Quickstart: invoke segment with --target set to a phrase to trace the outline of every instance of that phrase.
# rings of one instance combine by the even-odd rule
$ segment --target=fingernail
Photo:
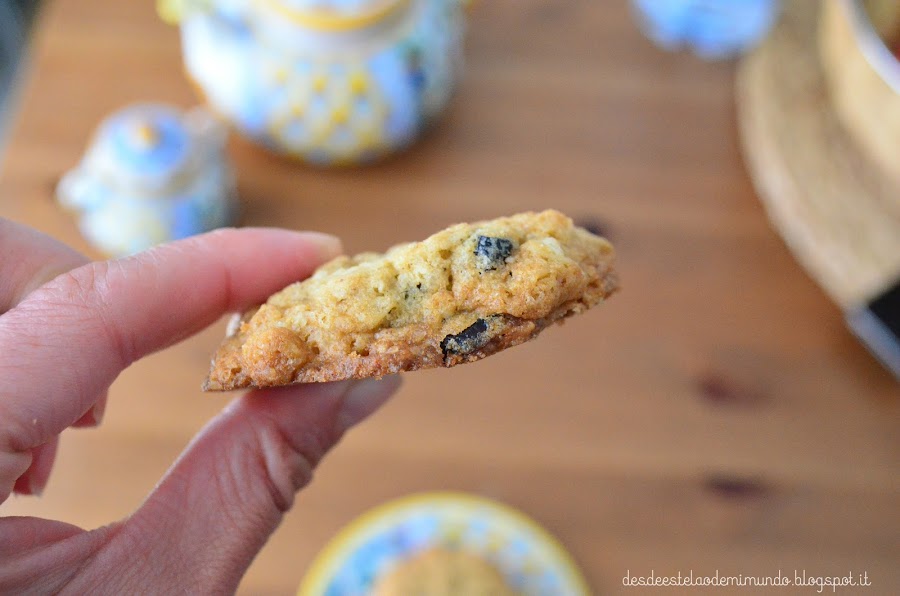
[[[44,482],[40,482],[35,476],[36,475],[31,475],[28,483],[29,487],[29,494],[36,497],[40,497],[42,495],[45,488],[46,478]]]
[[[380,407],[390,396],[394,394],[401,384],[400,375],[393,375],[379,379],[365,379],[356,381],[344,396],[342,406],[337,418],[338,431],[342,433],[363,420]]]
[[[91,411],[92,416],[93,420],[95,426],[97,426],[102,422],[105,412],[107,401],[105,398],[101,398],[93,407]]]
[[[107,394],[103,393],[98,399],[91,408],[82,415],[72,426],[76,428],[90,428],[99,426],[104,416],[107,400]]]
[[[42,483],[33,472],[29,471],[14,482],[13,493],[25,496],[33,496],[40,497],[44,490],[47,478]]]
[[[13,491],[14,494],[26,496],[30,496],[34,494],[31,485],[31,480],[28,474],[21,476],[14,482]]]
[[[329,260],[343,253],[343,248],[341,240],[335,236],[328,234],[317,232],[302,232],[304,237],[317,246],[320,256],[324,260]]]

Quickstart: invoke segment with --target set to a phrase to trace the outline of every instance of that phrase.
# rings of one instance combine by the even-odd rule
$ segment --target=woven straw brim
[[[896,281],[900,273],[900,191],[888,175],[866,159],[842,127],[833,110],[819,62],[816,40],[818,3],[800,0],[787,3],[781,20],[764,43],[741,61],[736,82],[736,96],[743,151],[752,178],[771,220],[804,267],[841,306],[849,307],[861,304]]]

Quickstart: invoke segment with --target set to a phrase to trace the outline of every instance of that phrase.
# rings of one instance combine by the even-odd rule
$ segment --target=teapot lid
[[[409,0],[257,0],[260,6],[271,10],[283,18],[310,29],[324,31],[338,31],[359,28],[376,23],[390,14],[403,5],[408,4]]]

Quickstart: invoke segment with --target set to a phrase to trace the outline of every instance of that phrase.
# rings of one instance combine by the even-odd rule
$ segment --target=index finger
[[[125,259],[93,263],[72,270],[45,284],[0,318],[0,388],[0,450],[20,452],[40,445],[75,422],[126,366],[143,356],[178,342],[214,322],[220,315],[258,303],[275,291],[310,274],[321,262],[341,252],[338,239],[323,234],[267,229],[222,230],[156,248]]]

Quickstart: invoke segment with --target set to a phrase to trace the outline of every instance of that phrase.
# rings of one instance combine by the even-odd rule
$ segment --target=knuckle
[[[123,369],[136,358],[136,342],[130,331],[118,324],[112,314],[111,306],[115,298],[113,285],[120,272],[115,261],[99,261],[65,272],[33,293],[28,301],[33,308],[40,309],[49,318],[62,325],[76,324],[87,327],[87,330],[98,338],[107,340],[109,347],[118,358]]]
[[[95,262],[63,273],[49,283],[45,287],[49,294],[68,301],[81,302],[86,302],[90,294],[97,289],[98,281],[104,278],[109,266],[107,262]]]
[[[289,436],[282,431],[277,422],[266,417],[259,417],[254,421],[253,438],[255,445],[257,474],[261,476],[259,484],[267,489],[267,496],[280,512],[286,512],[292,506],[296,492],[308,484],[313,478],[314,470],[324,455],[335,441],[334,437],[327,433],[311,430],[299,436]]]

